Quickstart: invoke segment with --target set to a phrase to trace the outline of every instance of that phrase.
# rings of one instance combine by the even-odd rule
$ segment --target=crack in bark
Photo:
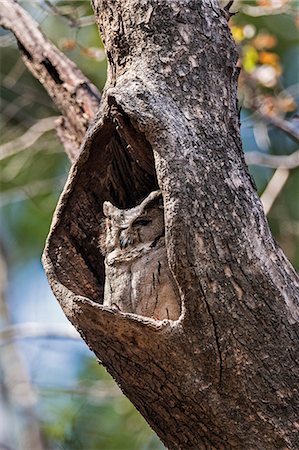
[[[33,58],[31,54],[25,47],[17,38],[16,40],[17,44],[19,49],[20,49],[21,53],[25,55],[31,62],[33,59]]]
[[[63,84],[63,82],[60,77],[59,73],[55,67],[48,58],[44,58],[44,59],[41,63],[46,69],[51,78],[53,79],[56,84]]]
[[[223,366],[222,355],[221,351],[219,338],[218,336],[216,322],[214,317],[211,311],[211,309],[209,305],[208,300],[204,299],[207,310],[212,322],[214,335],[216,346],[217,349],[219,362],[218,361],[219,369],[219,375],[218,384],[220,389],[222,386],[222,376]]]

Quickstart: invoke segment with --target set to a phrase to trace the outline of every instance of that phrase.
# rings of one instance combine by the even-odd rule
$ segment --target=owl
[[[164,213],[162,196],[160,191],[153,191],[140,204],[133,208],[123,210],[116,207],[108,201],[104,202],[103,209],[105,220],[100,244],[102,252],[105,257],[105,272],[104,305],[116,308],[121,311],[138,314],[160,320],[166,319],[177,320],[180,315],[180,303],[178,289],[169,268],[166,251],[165,240]]]

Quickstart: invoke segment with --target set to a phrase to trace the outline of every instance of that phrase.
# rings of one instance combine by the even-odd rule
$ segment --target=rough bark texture
[[[93,0],[96,17],[105,43],[109,64],[108,80],[96,120],[86,137],[79,159],[74,166],[59,204],[44,254],[44,263],[52,287],[66,314],[95,353],[169,449],[298,449],[298,435],[298,305],[299,283],[295,272],[272,238],[259,200],[245,164],[240,141],[236,91],[238,71],[236,67],[237,56],[223,12],[215,0]],[[104,263],[98,246],[103,202],[108,200],[120,208],[132,208],[159,186],[164,202],[166,245],[169,265],[180,292],[182,313],[178,321],[159,321],[103,307]]]
[[[16,0],[2,0],[0,11],[0,25],[4,28],[11,30],[15,36],[24,62],[33,75],[41,82],[56,105],[63,115],[57,122],[57,133],[70,159],[74,160],[78,155],[80,147],[88,127],[98,108],[100,100],[100,94],[97,89],[83,74],[72,61],[62,53],[43,35],[37,24],[24,9],[20,7]]]

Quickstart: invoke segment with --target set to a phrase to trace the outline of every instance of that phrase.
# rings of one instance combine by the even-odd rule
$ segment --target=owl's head
[[[164,236],[164,216],[162,195],[160,191],[153,191],[140,204],[133,208],[124,210],[116,207],[111,203],[106,200],[103,205],[103,210],[105,218],[104,225],[104,229],[102,234],[101,249],[104,255],[105,255],[118,248],[124,251],[141,243],[155,243],[160,237]]]

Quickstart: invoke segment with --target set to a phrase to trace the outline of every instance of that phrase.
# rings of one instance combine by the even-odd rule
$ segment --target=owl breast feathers
[[[116,308],[121,311],[138,314],[161,320],[166,319],[177,320],[180,314],[180,302],[177,287],[169,268],[165,244],[165,235],[163,201],[161,191],[153,191],[140,204],[133,208],[124,210],[119,209],[109,202],[104,202],[103,209],[105,220],[100,242],[101,250],[105,257],[105,278],[104,305]]]

